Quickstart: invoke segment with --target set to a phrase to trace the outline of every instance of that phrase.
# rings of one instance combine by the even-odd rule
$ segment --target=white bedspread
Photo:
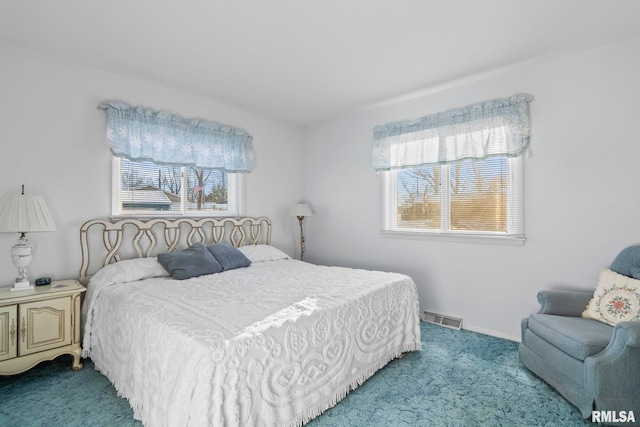
[[[411,278],[401,274],[318,266],[294,260],[253,263],[250,267],[179,281],[166,277],[154,277],[162,272],[147,258],[141,268],[130,262],[116,263],[100,271],[90,282],[84,307],[85,323],[84,355],[92,358],[97,368],[111,380],[120,394],[129,400],[136,417],[148,426],[299,426],[332,406],[400,353],[421,348],[417,290]]]

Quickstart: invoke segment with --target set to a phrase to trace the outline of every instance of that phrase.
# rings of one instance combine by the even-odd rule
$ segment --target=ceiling
[[[205,96],[268,117],[302,126],[322,121],[352,110],[418,91],[424,91],[502,68],[544,60],[640,36],[640,0],[354,0],[101,0],[0,0],[0,41],[96,68]]]

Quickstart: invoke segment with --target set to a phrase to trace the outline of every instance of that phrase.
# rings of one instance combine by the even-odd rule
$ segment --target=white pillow
[[[87,285],[87,290],[84,303],[82,305],[81,319],[84,326],[83,334],[84,336],[83,353],[86,357],[90,352],[91,345],[90,336],[92,321],[92,313],[94,303],[103,289],[114,284],[123,283],[157,277],[166,277],[170,275],[162,266],[154,256],[147,258],[139,258],[115,262],[103,267],[94,274]]]
[[[291,259],[288,255],[280,250],[272,246],[268,245],[246,245],[238,248],[246,257],[250,259],[252,263],[262,262],[267,261],[273,261],[285,259]]]
[[[636,321],[640,320],[640,280],[619,274],[609,269],[603,269],[600,274],[598,285],[595,290],[593,297],[582,314],[582,317],[591,318],[608,324],[612,326],[619,322],[626,321]]]
[[[156,277],[160,277],[169,276],[169,274],[157,260],[154,256],[147,258],[137,258],[115,262],[103,267],[92,276],[91,282],[103,280],[107,280],[113,283],[122,283]]]

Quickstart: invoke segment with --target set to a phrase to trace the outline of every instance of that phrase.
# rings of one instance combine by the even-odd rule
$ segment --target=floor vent
[[[460,330],[462,326],[462,319],[442,315],[435,313],[425,311],[423,313],[422,320],[427,322],[440,325],[454,329]]]

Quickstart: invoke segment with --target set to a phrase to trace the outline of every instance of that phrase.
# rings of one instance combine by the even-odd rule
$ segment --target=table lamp
[[[32,259],[32,248],[28,243],[26,232],[55,231],[55,225],[47,207],[42,197],[34,195],[25,195],[24,190],[24,185],[22,185],[22,194],[5,194],[0,200],[0,232],[16,232],[21,234],[18,240],[11,248],[12,263],[18,269],[18,276],[11,291],[21,291],[35,288],[27,279],[26,269]]]

